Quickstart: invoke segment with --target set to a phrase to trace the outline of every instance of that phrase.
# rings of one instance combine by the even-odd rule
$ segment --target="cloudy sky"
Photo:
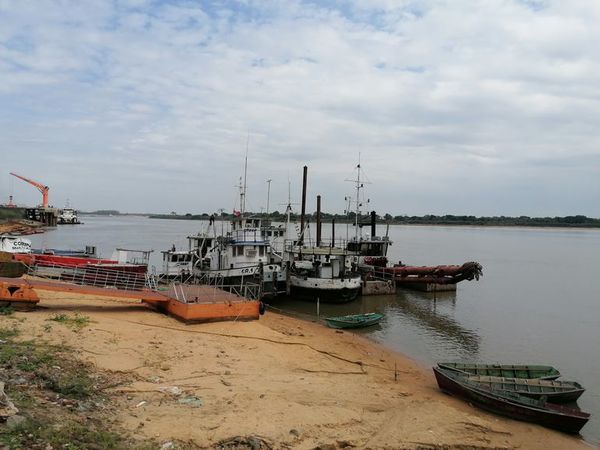
[[[325,211],[342,211],[359,154],[368,180],[367,193],[375,210],[394,214],[555,215],[582,214],[600,218],[600,4],[593,0],[473,0],[241,1],[237,2],[116,0],[83,1],[0,0],[0,203],[13,193],[18,204],[38,203],[41,195],[32,187],[8,175],[11,170],[50,185],[50,203],[62,207],[68,198],[77,209],[116,209],[133,212],[210,212],[222,208],[232,210],[248,144],[248,208],[257,211],[266,206],[267,179],[272,179],[270,210],[285,208],[289,177],[295,202],[299,200],[302,165],[309,165],[309,209],[314,207],[314,197],[321,193]]]

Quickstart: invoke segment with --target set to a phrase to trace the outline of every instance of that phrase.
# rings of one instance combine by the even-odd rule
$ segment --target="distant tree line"
[[[431,215],[417,216],[399,215],[393,216],[387,212],[386,214],[377,216],[379,222],[384,222],[392,224],[437,225],[463,225],[486,226],[520,226],[543,227],[566,227],[589,228],[600,227],[600,219],[592,218],[582,215],[558,217],[538,217],[520,216],[516,217],[502,216],[481,217],[464,215]],[[150,215],[149,218],[164,219],[201,220],[209,220],[211,214],[206,213],[198,214],[166,214]],[[321,212],[322,221],[331,222],[334,218],[337,223],[354,223],[356,215],[353,211],[348,214],[334,214]],[[284,222],[287,218],[286,214],[275,211],[268,214],[252,213],[246,213],[249,215],[267,218],[275,222]],[[213,215],[217,219],[231,220],[235,215],[225,212]],[[369,221],[368,213],[360,216],[360,222],[366,225]],[[307,215],[308,220],[312,222],[316,221],[316,211]],[[296,220],[300,219],[300,214],[291,214],[291,219]]]
[[[121,215],[121,213],[117,210],[98,210],[94,211],[88,211],[90,212],[83,211],[79,211],[79,214],[86,215],[101,215],[112,216]]]
[[[25,212],[24,208],[18,207],[0,207],[0,220],[19,219],[24,218],[24,214]]]

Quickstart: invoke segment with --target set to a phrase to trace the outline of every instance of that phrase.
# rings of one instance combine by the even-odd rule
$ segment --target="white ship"
[[[281,258],[275,255],[271,247],[271,241],[283,239],[284,229],[270,226],[263,225],[262,219],[254,217],[245,217],[241,214],[230,222],[231,230],[225,234],[214,238],[208,238],[204,235],[187,237],[192,243],[192,252],[197,256],[194,268],[194,274],[201,278],[206,278],[210,280],[221,279],[224,285],[238,285],[248,282],[262,283],[265,292],[276,292],[280,284],[285,282],[285,276],[281,264]]]
[[[362,283],[360,275],[352,271],[348,264],[348,252],[344,249],[333,247],[303,247],[291,251],[295,258],[290,267],[289,279],[291,295],[297,297],[309,300],[318,300],[329,303],[344,303],[354,300],[359,294]]]
[[[67,207],[59,211],[58,224],[79,224],[80,222],[78,218],[77,211],[72,208]]]

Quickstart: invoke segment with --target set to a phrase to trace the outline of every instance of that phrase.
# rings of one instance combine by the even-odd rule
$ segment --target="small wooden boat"
[[[467,376],[467,380],[497,391],[513,392],[531,398],[537,398],[546,397],[550,402],[557,403],[563,403],[576,401],[585,390],[579,383],[571,381],[563,381],[536,379],[524,379],[487,376],[474,375]]]
[[[368,313],[364,314],[360,314],[326,318],[325,320],[329,327],[338,329],[343,328],[358,328],[371,326],[377,324],[384,316],[378,313]]]
[[[525,379],[538,379],[553,380],[560,377],[560,372],[553,367],[542,365],[515,365],[493,364],[456,363],[452,362],[437,363],[440,368],[451,370],[465,374],[489,376]]]
[[[442,391],[456,395],[486,410],[515,419],[536,423],[551,428],[570,433],[578,433],[590,418],[590,414],[579,410],[547,402],[543,399],[534,399],[506,391],[498,391],[469,380],[467,376],[455,371],[437,367],[433,367],[434,373],[439,386]]]

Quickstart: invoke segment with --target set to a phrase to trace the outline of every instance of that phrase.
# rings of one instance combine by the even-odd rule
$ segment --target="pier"
[[[145,288],[137,290],[100,287],[29,278],[10,278],[0,277],[0,304],[7,306],[20,306],[30,309],[34,307],[41,301],[40,292],[46,291],[63,293],[71,297],[76,296],[84,304],[87,296],[95,296],[138,301],[148,305],[157,310],[172,316],[185,323],[190,323],[235,320],[257,320],[260,315],[260,302],[256,300],[249,300],[224,291],[219,289],[206,286],[195,286],[188,288],[180,287],[178,292],[177,287],[173,286],[168,290],[161,292]]]

